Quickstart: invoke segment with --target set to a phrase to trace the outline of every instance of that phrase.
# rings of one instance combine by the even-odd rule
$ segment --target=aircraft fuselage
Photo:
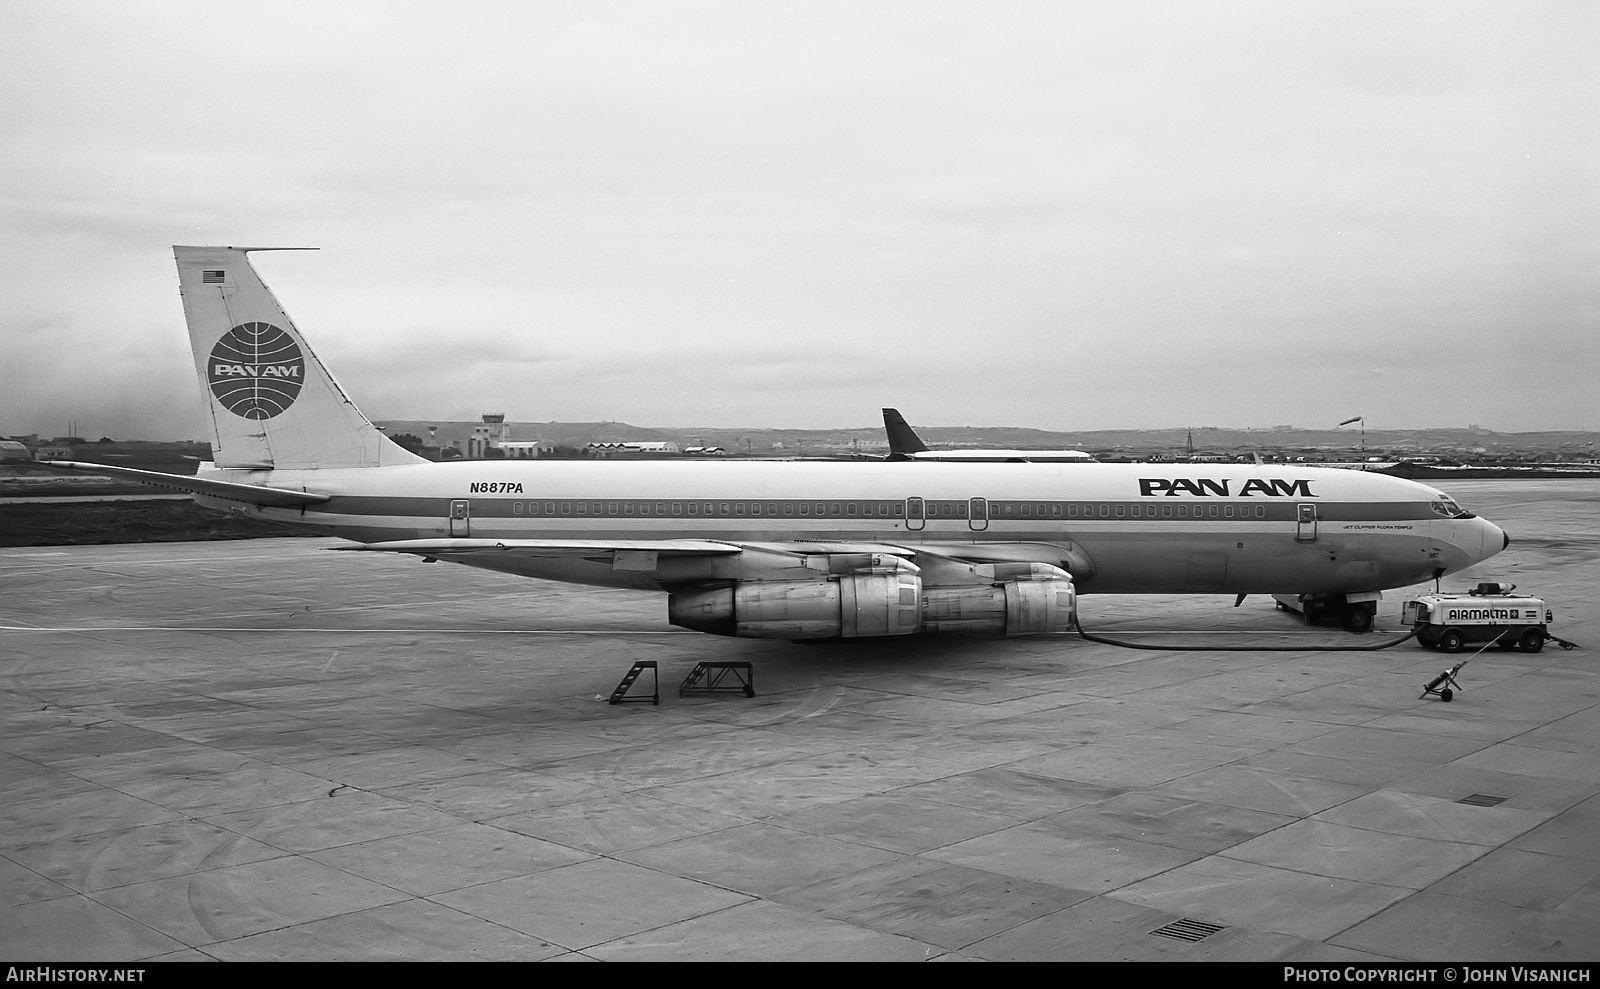
[[[1460,570],[1503,549],[1506,534],[1486,520],[1462,512],[1440,491],[1411,481],[1358,471],[1230,465],[1110,464],[985,464],[741,461],[540,461],[484,460],[355,469],[245,471],[213,469],[201,475],[320,492],[330,500],[301,508],[255,508],[250,512],[367,544],[419,539],[713,540],[741,544],[871,543],[992,560],[1052,562],[1072,573],[1081,591],[1091,593],[1354,593],[1404,586]],[[661,588],[671,575],[619,569],[609,556],[590,559],[461,559],[470,565],[597,585]],[[231,507],[227,500],[198,496],[203,505]]]

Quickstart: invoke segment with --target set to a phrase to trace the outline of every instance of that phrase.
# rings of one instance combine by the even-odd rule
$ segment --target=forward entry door
[[[453,500],[450,505],[450,519],[449,524],[451,537],[459,537],[464,538],[470,536],[470,500]]]
[[[986,498],[970,498],[969,503],[969,526],[972,530],[979,531],[987,529],[988,523],[988,515]]]

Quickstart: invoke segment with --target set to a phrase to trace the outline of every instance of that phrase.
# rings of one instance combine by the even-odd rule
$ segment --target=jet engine
[[[861,554],[832,560],[830,570],[850,565],[855,572],[841,573],[822,579],[799,581],[770,581],[750,580],[680,589],[670,593],[668,608],[669,623],[712,634],[746,637],[800,639],[901,635],[919,632],[921,582],[918,567],[899,557]]]
[[[925,631],[999,634],[1007,636],[1071,631],[1074,623],[1076,594],[1071,575],[1057,567],[1040,563],[1003,563],[980,565],[972,568],[976,576],[990,579],[988,584],[962,584],[924,588],[923,627]]]
[[[737,580],[680,587],[669,595],[668,618],[673,625],[713,634],[744,637],[799,639],[901,635],[922,631],[969,632],[1009,636],[1068,631],[1073,627],[1076,596],[1070,573],[1042,563],[1002,563],[961,566],[970,581],[924,588],[919,568],[898,556],[854,555],[811,559],[806,565],[831,572],[829,577],[812,580]]]

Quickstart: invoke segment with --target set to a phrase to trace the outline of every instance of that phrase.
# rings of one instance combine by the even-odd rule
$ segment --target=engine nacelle
[[[783,639],[846,638],[910,634],[920,631],[921,578],[910,566],[885,572],[841,575],[833,579],[790,583],[745,581],[723,586],[676,591],[668,597],[669,623],[718,635]]]
[[[1076,595],[1071,576],[1058,568],[1045,564],[1000,564],[975,568],[984,575],[999,578],[989,585],[954,585],[925,588],[924,594],[923,625],[925,631],[997,634],[1008,636],[1070,631],[1074,627]]]

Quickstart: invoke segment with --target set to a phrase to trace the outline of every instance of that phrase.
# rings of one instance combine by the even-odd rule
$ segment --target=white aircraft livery
[[[214,461],[189,477],[88,464],[60,464],[191,492],[201,505],[276,520],[352,540],[350,550],[414,555],[535,578],[665,591],[670,623],[715,634],[796,639],[961,631],[1009,635],[1067,631],[1073,624],[1077,593],[1273,593],[1303,595],[1365,629],[1382,591],[1459,571],[1502,550],[1510,541],[1501,529],[1426,485],[1373,473],[1288,466],[936,462],[423,460],[391,442],[358,410],[250,265],[247,248],[178,246],[174,249],[198,379],[212,425]]]

